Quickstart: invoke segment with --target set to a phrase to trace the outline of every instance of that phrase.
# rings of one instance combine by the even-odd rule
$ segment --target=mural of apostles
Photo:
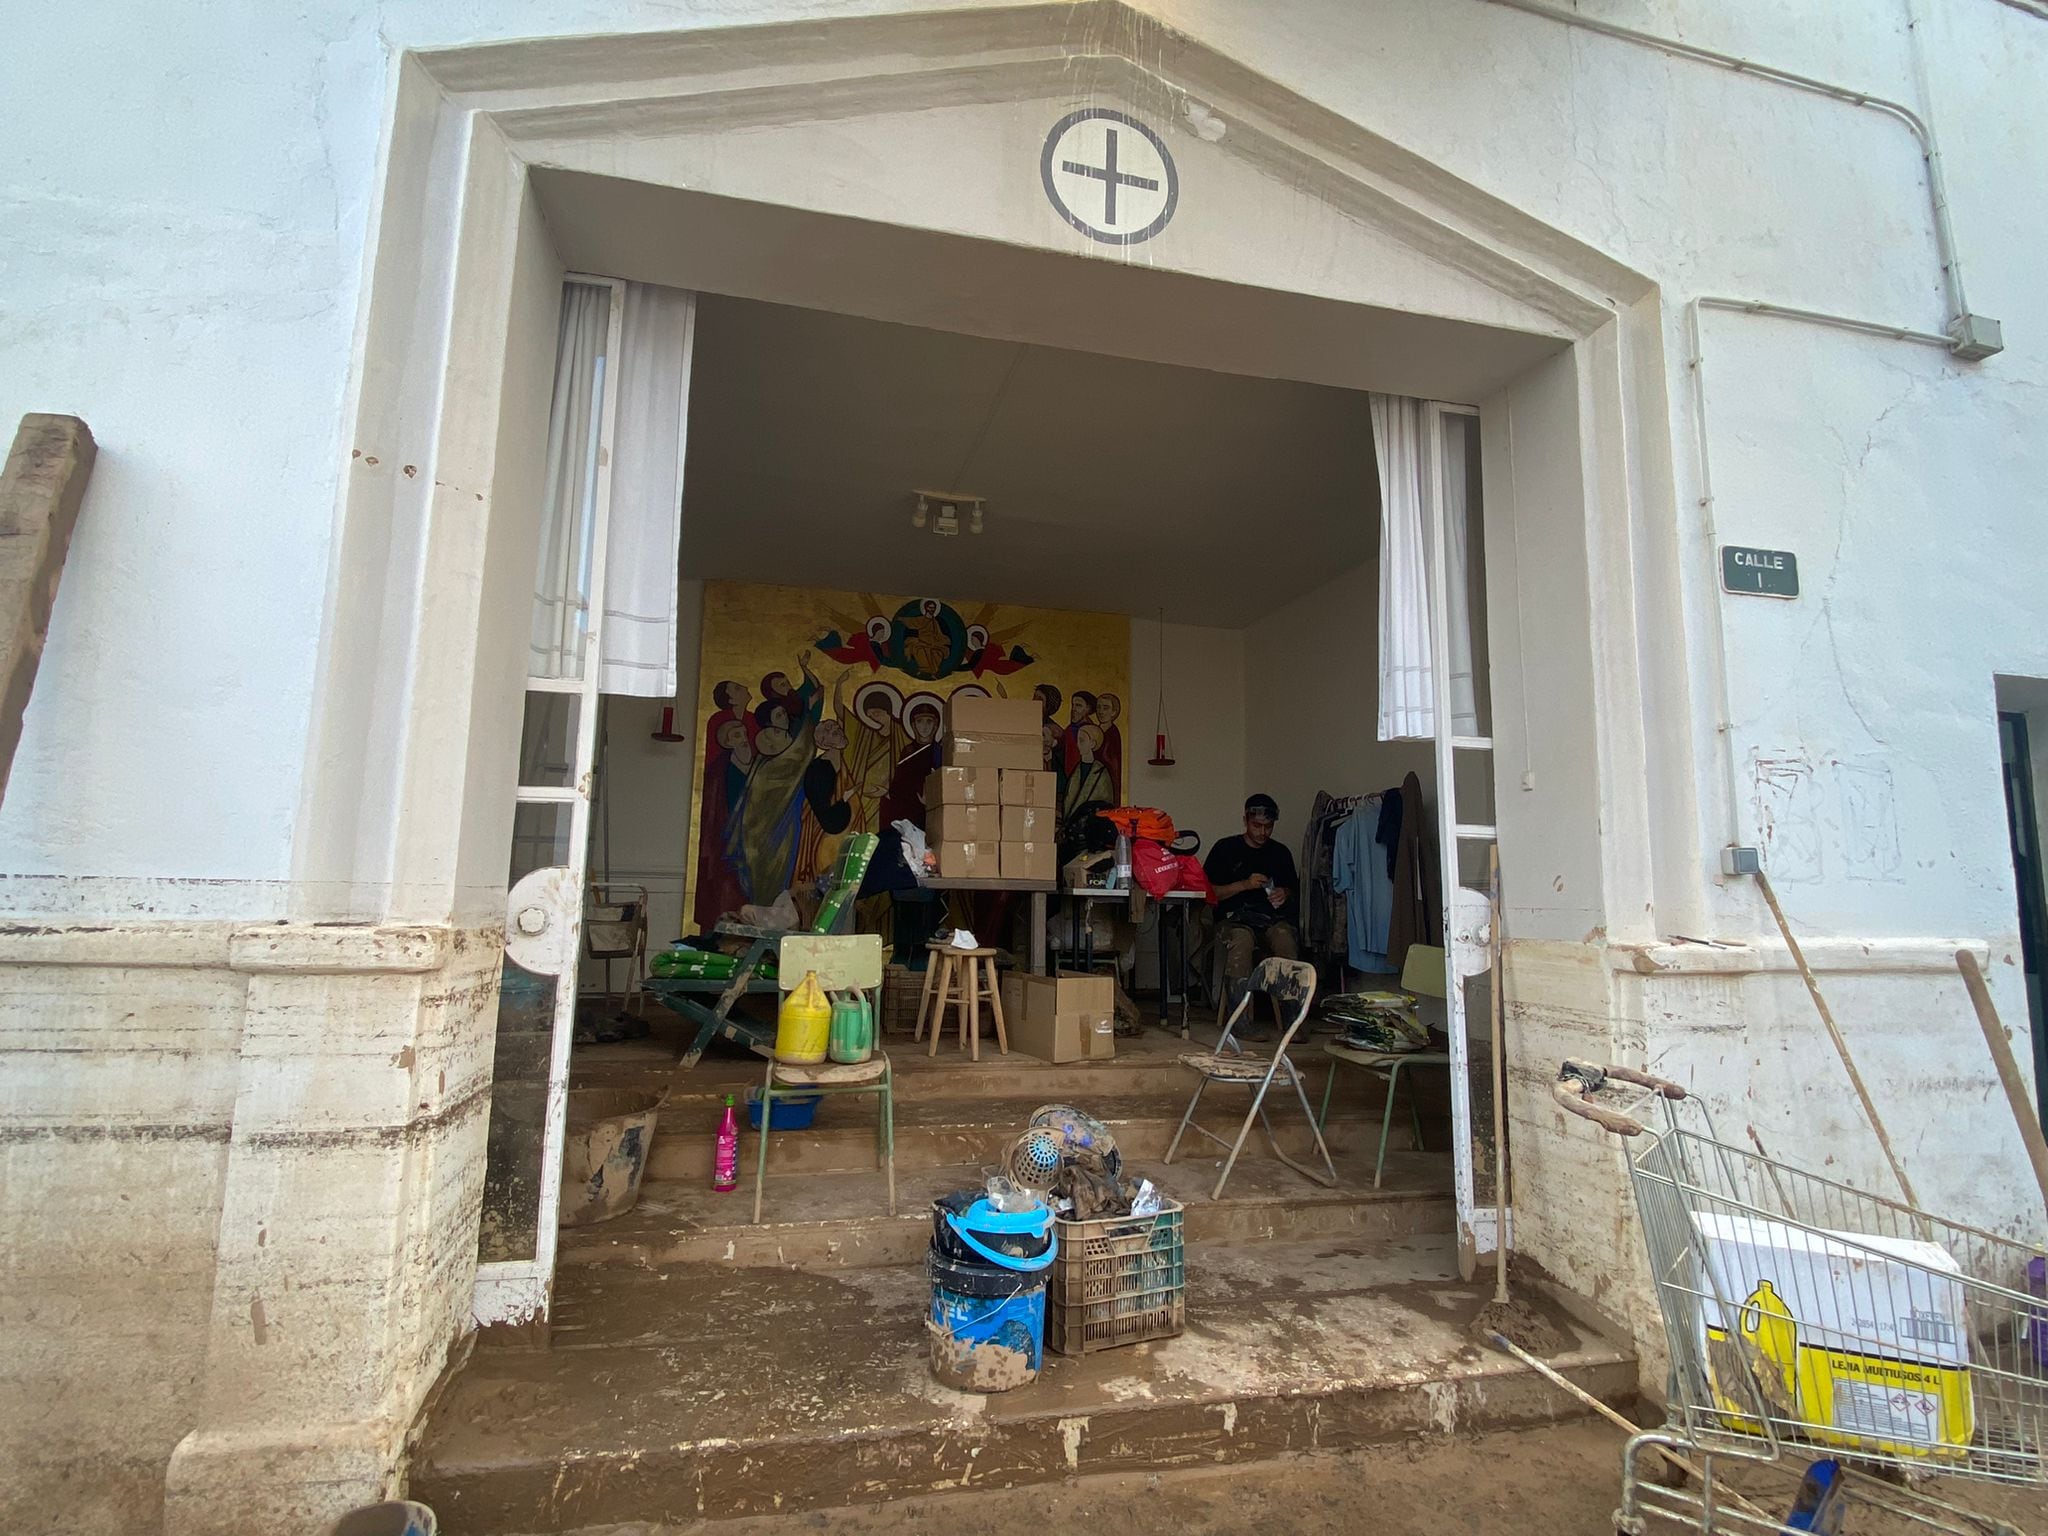
[[[747,902],[769,903],[784,890],[806,887],[828,873],[846,833],[885,831],[899,821],[925,826],[924,783],[942,761],[947,698],[957,692],[998,695],[1015,690],[1002,680],[1045,668],[1022,640],[1029,618],[996,629],[992,607],[966,618],[951,604],[927,598],[882,603],[861,594],[859,617],[821,603],[808,647],[794,649],[793,662],[753,677],[712,674],[695,786],[697,842],[691,915],[701,931]],[[1044,762],[1059,778],[1062,835],[1124,799],[1124,750],[1117,693],[1036,683],[1032,689],[1042,709]],[[1120,682],[1127,669],[1127,638],[1101,670]],[[715,664],[714,609],[707,602],[704,659]],[[1048,619],[1105,624],[1105,616],[1048,615]]]

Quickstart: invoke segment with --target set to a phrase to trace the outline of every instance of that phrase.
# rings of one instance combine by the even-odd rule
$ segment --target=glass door
[[[616,389],[622,283],[572,276],[564,285],[549,435],[508,876],[508,897],[474,1314],[478,1326],[544,1324],[551,1294],[588,847],[598,699],[598,662]]]
[[[1488,889],[1491,857],[1496,846],[1490,700],[1488,695],[1477,412],[1468,407],[1425,402],[1424,491],[1429,572],[1434,735],[1452,1108],[1455,1194],[1461,1255],[1469,1261],[1492,1251],[1507,1235],[1498,1231],[1493,1157],[1502,1117],[1495,1114],[1490,1058],[1474,1060],[1473,1023],[1485,1022],[1479,1050],[1490,1053],[1503,1021],[1492,1017],[1490,964],[1491,906]]]

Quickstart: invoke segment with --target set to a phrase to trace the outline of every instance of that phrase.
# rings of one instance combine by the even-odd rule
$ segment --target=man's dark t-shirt
[[[1249,889],[1220,903],[1218,919],[1261,929],[1274,921],[1298,922],[1299,894],[1295,863],[1289,850],[1275,839],[1253,849],[1243,836],[1232,836],[1215,843],[1203,864],[1211,883],[1218,886],[1235,883],[1258,873],[1267,875],[1272,886],[1286,890],[1286,901],[1277,909],[1271,904],[1266,889]]]

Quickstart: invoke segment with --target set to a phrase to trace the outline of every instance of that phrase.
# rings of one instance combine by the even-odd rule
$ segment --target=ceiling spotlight
[[[914,509],[911,515],[911,523],[914,528],[922,530],[927,527],[929,516],[928,504],[925,497],[921,494],[916,497]]]
[[[969,507],[968,524],[968,530],[971,534],[978,535],[983,532],[983,505],[977,500]]]

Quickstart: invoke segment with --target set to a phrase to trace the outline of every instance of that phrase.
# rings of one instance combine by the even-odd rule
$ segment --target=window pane
[[[522,804],[516,806],[509,880],[512,885],[535,869],[569,865],[570,859],[573,806],[566,803]]]
[[[526,695],[518,780],[521,786],[539,788],[564,788],[572,786],[576,754],[576,733],[581,705],[580,695],[530,690]]]
[[[531,1259],[536,1255],[546,1100],[558,979],[529,972],[507,958],[503,963],[487,1139],[487,1163],[478,1252],[479,1262]]]

